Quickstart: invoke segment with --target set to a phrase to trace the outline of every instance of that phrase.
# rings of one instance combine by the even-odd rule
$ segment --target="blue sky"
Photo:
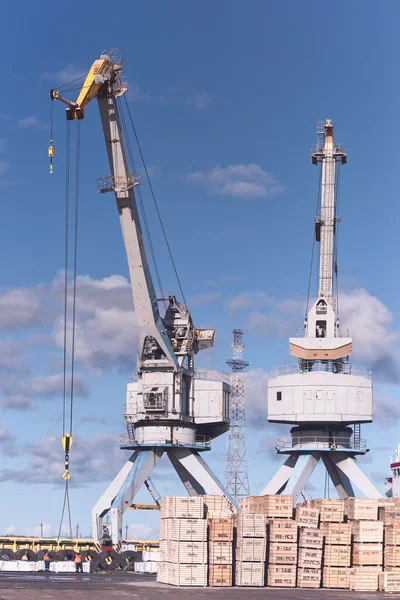
[[[341,176],[340,274],[342,285],[342,320],[354,337],[354,362],[374,367],[377,423],[362,428],[372,450],[363,465],[381,486],[392,448],[398,440],[399,322],[397,311],[398,202],[396,132],[400,85],[396,77],[399,53],[397,24],[400,11],[397,2],[354,1],[350,3],[235,1],[99,2],[94,7],[86,4],[72,17],[61,3],[8,4],[1,31],[3,87],[0,115],[1,271],[0,294],[0,531],[31,532],[43,518],[51,534],[58,525],[62,499],[61,479],[60,314],[62,295],[65,123],[62,105],[54,105],[55,174],[49,177],[47,154],[50,114],[49,90],[85,73],[104,47],[120,47],[125,51],[130,89],[128,99],[184,288],[196,326],[215,326],[218,340],[214,349],[198,358],[200,366],[224,370],[233,327],[245,329],[246,357],[251,366],[247,382],[250,478],[253,493],[259,492],[281,460],[271,461],[277,430],[265,421],[266,375],[272,366],[290,362],[287,339],[303,321],[318,178],[310,159],[317,121],[332,118],[337,141],[346,146],[349,158]],[[90,533],[90,510],[124,458],[116,443],[122,430],[126,381],[135,366],[135,328],[123,246],[114,199],[96,192],[96,178],[109,174],[96,103],[92,103],[82,125],[81,200],[79,255],[78,377],[74,428],[76,437],[71,459],[73,520],[80,523],[82,533]],[[178,293],[146,185],[142,187],[166,293]],[[157,534],[156,514],[128,515],[132,533],[141,537]],[[217,439],[207,459],[222,476],[226,438]],[[165,465],[155,480],[161,493],[180,493]]]

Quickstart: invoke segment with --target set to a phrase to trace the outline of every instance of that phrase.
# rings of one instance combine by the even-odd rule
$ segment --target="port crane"
[[[368,452],[365,440],[360,439],[359,428],[361,423],[372,422],[372,374],[370,369],[351,365],[348,358],[352,351],[352,339],[347,332],[342,332],[339,325],[337,289],[335,283],[337,272],[337,245],[336,230],[339,219],[337,213],[337,174],[339,165],[347,163],[347,154],[341,146],[335,144],[332,120],[327,120],[317,126],[317,146],[312,154],[312,163],[321,167],[320,196],[320,212],[315,219],[315,239],[319,246],[319,266],[317,298],[306,315],[302,334],[289,340],[289,353],[297,358],[297,364],[272,369],[268,383],[268,421],[274,423],[292,423],[291,439],[278,441],[276,447],[278,453],[287,457],[284,463],[263,490],[262,494],[291,494],[295,500],[302,493],[307,482],[319,461],[323,462],[340,498],[355,496],[354,486],[367,497],[380,498],[381,494],[359,467],[356,458]]]
[[[128,263],[134,306],[138,329],[137,358],[137,380],[127,384],[125,416],[127,432],[121,439],[121,448],[131,451],[130,457],[94,507],[92,513],[93,536],[96,542],[100,542],[106,517],[109,516],[111,540],[115,545],[122,540],[124,511],[132,506],[135,495],[148,478],[163,454],[167,455],[189,494],[222,494],[235,504],[200,454],[210,449],[211,439],[229,430],[229,385],[223,375],[195,372],[194,358],[197,353],[214,345],[215,330],[195,328],[189,309],[174,296],[169,297],[165,316],[161,316],[145,250],[135,191],[140,182],[130,167],[124,131],[121,121],[121,101],[128,89],[127,79],[123,76],[123,60],[119,52],[107,51],[95,60],[88,73],[76,101],[70,101],[53,88],[50,92],[51,99],[66,103],[66,118],[70,121],[83,119],[90,100],[97,99],[111,175],[98,180],[99,193],[113,192],[115,196]]]

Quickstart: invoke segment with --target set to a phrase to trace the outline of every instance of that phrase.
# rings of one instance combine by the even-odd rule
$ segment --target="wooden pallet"
[[[229,518],[213,518],[208,520],[208,529],[209,541],[224,541],[231,542],[233,541],[234,525],[234,521],[233,517]]]
[[[239,513],[236,520],[237,536],[242,538],[247,537],[253,538],[254,537],[262,538],[266,538],[267,532],[266,516],[262,514],[244,514],[240,512]]]
[[[301,567],[297,569],[297,587],[302,588],[306,588],[317,589],[321,587],[321,569],[315,568],[301,568]]]
[[[348,589],[349,585],[349,567],[324,567],[322,571],[322,587],[329,589]]]
[[[303,504],[297,504],[296,509],[295,518],[298,523],[298,527],[314,528],[318,528],[319,524],[319,520],[320,514],[318,509],[309,507]]]
[[[349,570],[349,589],[355,591],[377,591],[379,584],[379,575],[382,569],[377,567],[375,569],[372,567],[357,567]]]
[[[323,534],[321,530],[313,528],[301,528],[299,531],[299,547],[321,549],[323,545]]]
[[[318,499],[310,502],[310,507],[317,509],[320,513],[320,523],[331,522],[342,523],[344,519],[344,504],[343,500],[338,500]]]
[[[161,519],[166,518],[204,519],[205,514],[205,505],[203,496],[192,497],[188,496],[180,497],[175,496],[171,497],[164,497],[161,501]]]
[[[177,541],[169,540],[167,543],[167,549],[165,553],[163,551],[163,557],[165,557],[166,562],[183,564],[202,564],[207,563],[208,557],[208,553],[207,542],[191,541]]]
[[[385,568],[390,567],[400,567],[400,546],[394,546],[384,545],[384,564]]]
[[[379,573],[379,591],[390,592],[400,592],[400,571],[390,572],[384,571],[386,572]]]
[[[351,544],[352,527],[351,523],[324,523],[321,527],[325,540],[325,544],[341,545],[345,545],[347,546]]]
[[[204,499],[205,511],[205,516],[208,518],[228,518],[233,516],[235,512],[234,506],[225,496],[219,495],[205,495],[201,497]]]
[[[232,564],[233,556],[233,547],[232,542],[222,541],[216,542],[209,542],[209,564],[220,565]]]
[[[349,567],[350,565],[351,552],[350,551],[350,546],[338,545],[330,545],[326,544],[324,548],[323,559],[323,565],[327,567]]]
[[[207,541],[207,521],[204,519],[182,519],[178,518],[174,519],[165,519],[161,520],[169,522],[164,526],[167,533],[166,539],[176,541]]]
[[[237,560],[235,567],[235,586],[258,587],[263,587],[265,584],[265,563],[255,562],[238,562]]]
[[[384,537],[385,545],[392,546],[390,545],[396,546],[400,546],[400,523],[394,523],[394,524],[386,526],[385,529],[385,535]]]
[[[363,498],[346,498],[344,501],[344,512],[346,517],[350,520],[378,520],[378,504],[377,499]]]
[[[207,586],[208,580],[208,569],[207,564],[195,564],[191,565],[185,564],[168,563],[169,567],[168,583],[171,585],[188,587],[189,586],[203,587]]]
[[[231,587],[233,583],[233,576],[232,565],[221,565],[209,564],[209,573],[208,580],[209,586],[214,587]]]
[[[298,527],[297,522],[292,520],[286,519],[276,519],[268,521],[268,529],[269,535],[268,537],[270,542],[293,543],[297,543],[298,531]]]
[[[297,562],[297,544],[279,543],[273,542],[269,544],[268,561],[270,564],[281,565],[295,565]]]
[[[298,566],[304,568],[315,568],[320,569],[322,564],[322,549],[317,549],[299,548],[298,555]]]
[[[261,496],[250,496],[240,500],[240,510],[242,513],[253,514],[263,514],[270,518],[283,518],[292,519],[293,515],[293,500],[292,496],[280,495],[265,495]]]
[[[283,566],[269,565],[267,572],[267,586],[272,587],[287,587],[292,588],[296,587],[296,572],[297,570],[295,565],[291,566]]]
[[[382,543],[354,543],[353,548],[353,564],[355,567],[368,566],[381,566],[383,562],[383,547]]]
[[[367,543],[382,543],[384,530],[382,521],[374,521],[362,520],[353,522],[352,526],[353,538],[354,542]]]
[[[238,536],[236,543],[236,560],[243,562],[264,562],[266,558],[266,538],[239,538]]]

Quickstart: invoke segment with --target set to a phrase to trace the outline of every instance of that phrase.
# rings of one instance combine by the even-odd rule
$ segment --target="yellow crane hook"
[[[48,154],[50,161],[50,174],[54,173],[53,172],[53,166],[52,162],[54,155],[54,151],[53,142],[51,138],[50,140],[50,144],[48,150]]]

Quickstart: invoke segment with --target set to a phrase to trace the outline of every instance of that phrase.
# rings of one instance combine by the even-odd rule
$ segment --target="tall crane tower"
[[[243,331],[236,329],[233,332],[233,342],[231,345],[233,352],[233,358],[226,361],[232,370],[230,381],[231,390],[230,399],[230,429],[228,435],[227,449],[225,467],[225,486],[228,491],[237,502],[242,497],[250,495],[247,462],[246,433],[244,382],[243,371],[250,363],[243,361],[243,353],[244,345],[242,339],[243,335]]]
[[[126,79],[122,76],[123,60],[118,51],[105,52],[93,63],[76,101],[67,100],[56,90],[50,90],[51,98],[65,103],[67,120],[82,119],[91,100],[97,99],[111,175],[98,180],[98,191],[103,194],[111,191],[115,196],[129,268],[133,300],[138,330],[137,357],[137,381],[128,383],[125,412],[127,432],[121,439],[121,448],[131,452],[130,457],[92,510],[93,538],[98,543],[104,530],[103,522],[107,514],[111,514],[110,533],[114,545],[123,539],[123,514],[131,505],[139,489],[145,482],[163,454],[167,455],[189,494],[226,494],[225,490],[202,457],[202,453],[210,449],[212,439],[229,430],[229,385],[222,379],[212,380],[196,375],[194,362],[197,352],[213,346],[215,333],[214,329],[197,329],[187,308],[173,296],[169,297],[165,316],[161,316],[146,255],[134,189],[140,183],[129,166],[129,147],[125,138],[121,99],[128,90]]]
[[[334,292],[334,281],[337,270],[336,255],[337,199],[337,175],[338,165],[347,163],[347,155],[342,147],[334,144],[333,125],[330,119],[317,128],[318,144],[312,155],[312,163],[321,167],[320,214],[315,219],[315,238],[319,245],[319,266],[317,299],[306,316],[303,336],[289,339],[290,354],[297,358],[297,364],[272,369],[268,384],[268,421],[272,423],[292,423],[291,440],[277,440],[277,453],[288,456],[261,494],[288,494],[297,499],[319,461],[322,460],[339,496],[343,498],[355,495],[354,486],[367,497],[381,497],[380,493],[358,466],[356,457],[367,453],[366,442],[353,435],[351,425],[372,422],[372,370],[351,365],[349,359],[352,349],[352,339],[339,328],[338,304]]]

